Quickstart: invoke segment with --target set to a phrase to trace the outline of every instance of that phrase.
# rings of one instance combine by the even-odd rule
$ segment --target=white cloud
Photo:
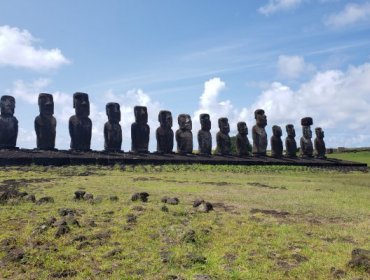
[[[269,1],[266,5],[262,6],[258,9],[259,12],[267,16],[274,13],[281,11],[285,11],[293,9],[299,6],[303,1],[304,0],[269,0]]]
[[[366,3],[358,4],[354,3],[350,3],[345,6],[343,10],[337,13],[329,15],[325,20],[326,25],[331,27],[338,28],[354,24],[361,21],[369,20],[370,18],[370,2],[364,2]]]
[[[46,49],[36,46],[35,44],[38,40],[32,36],[30,32],[26,30],[21,30],[18,28],[5,25],[6,26],[0,26],[0,66],[8,66],[28,68],[34,70],[44,70],[55,69],[65,64],[71,63],[67,58],[66,59],[59,49]]]
[[[280,55],[278,58],[277,67],[279,76],[284,77],[282,78],[294,79],[298,78],[303,74],[309,74],[309,73],[314,71],[315,67],[311,64],[306,63],[303,57],[301,56],[294,56]]]

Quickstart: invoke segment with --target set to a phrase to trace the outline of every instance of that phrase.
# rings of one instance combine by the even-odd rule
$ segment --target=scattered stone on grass
[[[72,242],[79,242],[86,241],[87,239],[87,237],[83,235],[79,235],[75,237],[72,239]]]
[[[126,218],[127,223],[132,224],[136,223],[137,218],[138,217],[133,214],[128,214],[127,213]]]
[[[105,256],[102,257],[107,258],[112,257],[116,255],[121,253],[123,250],[120,248],[116,248],[110,251],[103,255]]]
[[[47,196],[45,197],[43,197],[39,199],[36,203],[38,205],[44,204],[47,203],[54,203],[54,201],[53,197]]]
[[[114,211],[107,211],[103,212],[103,215],[113,215],[114,213]]]
[[[132,195],[131,200],[133,201],[137,201],[139,200],[143,202],[147,202],[148,200],[149,194],[146,192],[139,192],[141,193],[136,193]]]
[[[94,201],[94,197],[93,194],[87,193],[86,193],[83,198],[85,199],[83,200],[92,201],[90,202]]]
[[[176,197],[172,198],[168,198],[166,203],[171,205],[175,205],[179,204],[179,199]]]
[[[165,279],[168,280],[184,280],[186,279],[182,277],[177,275],[167,275]]]
[[[164,212],[169,212],[169,210],[167,206],[164,205],[161,207],[161,211]]]
[[[61,271],[52,273],[50,276],[54,278],[65,278],[69,277],[67,278],[73,277],[77,275],[77,272],[73,270],[63,270]]]
[[[76,246],[77,251],[78,250],[80,250],[87,247],[93,245],[88,241],[84,241],[80,243]]]
[[[36,198],[35,195],[31,194],[24,197],[24,199],[25,201],[35,203],[36,202]]]
[[[357,248],[352,251],[352,259],[348,262],[348,266],[351,268],[358,268],[363,269],[368,273],[370,273],[370,250],[368,250]]]
[[[198,199],[196,199],[193,203],[193,207],[196,208],[197,207],[204,202],[204,200]]]
[[[88,226],[93,227],[97,227],[97,225],[94,220],[90,220],[89,222],[88,220]]]
[[[105,231],[97,233],[92,236],[93,239],[102,240],[107,239],[111,237],[111,232],[109,231]]]
[[[15,237],[11,237],[7,238],[6,238],[2,240],[1,239],[0,246],[1,250],[6,251],[10,251],[10,250],[15,248],[16,245],[16,241],[17,242]]]
[[[186,255],[187,261],[188,259],[188,264],[205,264],[207,260],[206,257],[203,256],[195,253],[189,253]]]
[[[115,202],[119,200],[117,196],[110,196],[109,199],[110,201]]]
[[[2,259],[2,262],[5,264],[9,262],[18,262],[22,260],[24,258],[25,254],[24,250],[20,248],[16,248],[11,250],[10,250],[6,256]]]
[[[196,209],[198,212],[207,213],[208,213],[208,212],[213,210],[213,205],[209,202],[203,201],[200,205],[196,207]]]
[[[142,212],[146,210],[145,209],[143,206],[139,205],[135,205],[131,207],[131,209],[138,212]]]
[[[183,242],[190,243],[195,243],[196,241],[196,234],[194,230],[190,230],[188,231],[183,235],[181,239],[182,239]]]
[[[269,186],[269,185],[256,182],[252,182],[250,183],[246,183],[249,185],[261,188],[274,189],[287,190],[287,188],[285,187],[277,187]]]
[[[72,215],[72,216],[76,214],[76,210],[68,208],[62,208],[58,209],[58,214],[63,217],[63,216]]]
[[[203,275],[197,274],[199,275],[196,275],[192,278],[195,280],[212,280],[212,277],[208,275],[202,274]]]
[[[330,271],[332,276],[333,276],[334,279],[341,279],[345,277],[346,276],[346,272],[344,270],[338,269],[334,267],[331,267]]]
[[[254,214],[255,213],[260,213],[270,215],[277,217],[285,217],[291,213],[284,211],[269,210],[261,209],[259,209],[254,208],[250,210],[250,213]]]
[[[303,262],[308,261],[308,258],[302,255],[295,253],[297,254],[292,254],[292,258],[298,263],[302,263]]]
[[[65,224],[63,225],[58,226],[58,228],[55,234],[56,239],[57,238],[61,237],[61,236],[66,234],[70,232],[70,227],[69,229],[68,225]]]
[[[85,194],[86,194],[86,192],[81,190],[77,190],[79,191],[75,191],[75,200],[81,200],[83,199]]]

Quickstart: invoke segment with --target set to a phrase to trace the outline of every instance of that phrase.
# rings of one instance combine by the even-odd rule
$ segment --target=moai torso
[[[230,155],[231,151],[231,141],[229,135],[230,129],[229,125],[228,120],[227,118],[220,118],[218,121],[220,131],[216,134],[217,149],[217,153],[221,155]]]
[[[190,115],[184,114],[180,114],[178,118],[179,127],[180,127],[176,132],[177,151],[181,154],[192,154],[193,150],[193,137],[191,129],[192,129],[192,124],[191,120]]]
[[[291,158],[296,157],[297,149],[297,144],[295,138],[295,130],[293,125],[291,124],[290,124],[286,126],[287,136],[285,140],[286,152],[286,156]]]
[[[265,126],[267,125],[267,119],[265,114],[263,110],[259,109],[255,111],[255,113],[256,125],[253,126],[252,131],[253,143],[253,147],[252,151],[255,156],[266,156],[267,142],[268,144],[267,135],[265,130]]]
[[[15,103],[15,99],[11,96],[1,96],[1,104],[0,127],[0,148],[11,149],[16,148],[16,144],[18,133],[18,121],[14,115]]]
[[[310,127],[313,123],[312,118],[308,117],[302,119],[301,120],[303,135],[300,140],[301,152],[301,156],[304,157],[313,157],[313,146],[311,138],[312,138],[312,132]]]
[[[131,141],[132,139],[131,151],[137,153],[148,153],[148,149],[150,132],[150,128],[148,124],[147,125],[148,117],[147,108],[143,106],[135,106],[134,109],[135,117],[135,121],[136,122],[131,125]]]
[[[117,152],[121,151],[122,141],[122,132],[121,125],[118,123],[121,121],[121,117],[120,106],[118,103],[107,103],[106,108],[106,113],[108,117],[108,122],[105,123],[104,128],[104,137],[105,141],[104,143],[104,147],[106,151]]]
[[[212,151],[212,136],[210,132],[211,127],[211,123],[209,114],[201,114],[200,117],[201,128],[198,132],[197,138],[198,140],[198,148],[199,154],[204,155],[211,155]]]
[[[271,138],[271,147],[272,157],[280,158],[283,154],[283,144],[281,138],[282,132],[280,127],[278,126],[273,126],[273,135]]]
[[[317,128],[315,129],[316,135],[316,139],[315,137],[314,144],[316,153],[316,157],[320,159],[326,159],[326,146],[324,140],[324,132],[321,128]]]
[[[168,154],[173,152],[174,140],[174,133],[172,129],[173,119],[172,121],[172,116],[171,112],[167,111],[160,111],[159,114],[158,119],[160,123],[160,127],[157,128],[156,132],[157,148],[157,152],[159,153]]]
[[[236,137],[236,146],[237,154],[240,156],[246,156],[250,155],[249,148],[250,145],[249,140],[247,136],[248,134],[248,130],[247,126],[245,122],[240,122],[237,124],[238,132],[238,133]]]
[[[40,112],[40,115],[36,117],[34,123],[37,140],[37,148],[44,150],[51,150],[55,149],[56,127],[57,122],[54,116],[53,117],[54,112],[54,108],[53,95],[45,93],[40,93],[38,99],[39,108]]]
[[[78,93],[80,92],[74,94],[73,98],[74,100],[74,106],[76,114],[69,118],[69,129],[71,140],[71,144],[70,146],[72,150],[90,151],[92,131],[92,123],[89,117],[90,110],[90,106],[88,96],[86,93]]]

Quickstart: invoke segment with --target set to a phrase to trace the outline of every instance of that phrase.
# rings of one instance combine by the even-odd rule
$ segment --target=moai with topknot
[[[282,130],[280,126],[274,125],[272,128],[273,135],[271,138],[271,156],[277,158],[281,158],[283,155],[283,144],[281,138],[282,134]]]
[[[312,139],[311,141],[312,136],[311,125],[313,125],[313,121],[311,117],[306,117],[301,119],[302,131],[303,136],[302,136],[300,140],[301,152],[301,156],[304,157],[309,158],[313,157],[313,148]]]
[[[71,139],[71,143],[70,146],[71,150],[86,151],[90,151],[91,140],[92,132],[92,123],[89,117],[90,113],[90,106],[88,94],[80,92],[76,92],[73,96],[73,107],[75,110],[75,115],[71,116],[69,120],[69,131]]]
[[[247,138],[248,132],[248,128],[246,123],[244,122],[238,122],[237,125],[238,133],[236,137],[236,145],[237,155],[240,156],[250,156],[250,152],[249,149],[250,145],[248,137]]]
[[[170,111],[166,111],[164,110],[159,112],[158,118],[159,124],[160,122],[160,127],[157,128],[156,132],[157,148],[157,152],[163,154],[168,154],[173,153],[174,139],[174,133],[172,129],[173,121],[172,115]]]
[[[228,123],[228,118],[219,118],[218,121],[219,131],[216,135],[217,149],[216,147],[217,154],[222,155],[230,155],[231,151],[231,142],[229,134],[230,130],[229,121]]]
[[[200,120],[201,128],[198,132],[197,139],[198,137],[198,148],[199,154],[204,155],[210,156],[212,152],[212,137],[210,132],[211,128],[211,124],[210,115],[208,114],[200,114]]]
[[[106,104],[106,113],[108,117],[108,121],[104,124],[104,147],[105,151],[110,152],[121,152],[122,140],[122,131],[120,123],[121,119],[121,115],[120,106],[118,103],[111,102]]]
[[[186,114],[181,114],[178,116],[178,120],[179,128],[176,132],[177,151],[178,153],[183,155],[192,154],[193,150],[193,142],[192,127],[192,123],[190,115]]]
[[[150,128],[148,124],[147,125],[148,119],[147,107],[141,106],[135,106],[134,109],[135,118],[135,122],[131,125],[131,141],[132,139],[131,148],[131,152],[136,153],[148,153],[149,138],[150,132]]]
[[[315,150],[316,154],[316,158],[322,159],[326,159],[326,146],[324,140],[324,132],[321,127],[318,127],[315,129],[316,137],[314,141]]]
[[[268,142],[266,133],[265,128],[267,124],[267,118],[264,111],[265,110],[259,109],[254,112],[254,113],[256,121],[256,125],[254,125],[252,129],[253,147],[252,151],[254,156],[266,156],[266,151]]]
[[[296,135],[294,127],[292,124],[287,124],[286,127],[287,136],[285,140],[286,152],[286,157],[294,158],[297,157],[297,144],[295,138]]]
[[[39,109],[40,114],[35,118],[34,124],[37,140],[37,148],[43,150],[55,150],[56,126],[57,122],[54,116],[53,117],[54,112],[54,108],[53,95],[46,93],[40,93],[38,97],[38,101]]]
[[[18,133],[18,119],[14,116],[15,106],[15,101],[14,97],[6,95],[1,96],[1,104],[0,127],[0,149],[17,149],[16,144]]]

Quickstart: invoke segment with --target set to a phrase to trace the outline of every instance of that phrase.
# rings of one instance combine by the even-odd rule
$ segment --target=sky
[[[57,125],[56,148],[69,149],[68,119],[74,114],[72,96],[74,92],[85,92],[89,94],[91,105],[91,117],[93,124],[92,149],[102,150],[104,146],[103,126],[107,119],[104,106],[109,102],[117,102],[121,104],[123,139],[122,150],[130,150],[130,126],[134,120],[133,107],[137,105],[148,106],[150,133],[150,150],[154,151],[156,146],[155,131],[158,126],[158,111],[171,110],[174,121],[173,131],[178,129],[177,116],[183,112],[192,115],[195,148],[200,113],[210,113],[213,136],[218,132],[217,119],[228,116],[231,129],[230,136],[235,135],[237,121],[246,121],[250,131],[255,122],[254,111],[260,108],[265,110],[268,119],[267,134],[272,135],[271,126],[276,125],[283,127],[283,139],[286,135],[285,124],[295,124],[298,142],[301,135],[300,119],[309,115],[314,121],[313,129],[319,126],[323,128],[327,147],[370,147],[370,1],[316,0],[250,0],[246,1],[196,0],[159,0],[155,1],[131,0],[30,1],[16,0],[2,0],[0,4],[0,95],[13,95],[16,99],[15,115],[19,122],[18,147],[33,148],[37,145],[33,122],[39,111],[37,103],[38,94],[42,92],[53,93]]]

